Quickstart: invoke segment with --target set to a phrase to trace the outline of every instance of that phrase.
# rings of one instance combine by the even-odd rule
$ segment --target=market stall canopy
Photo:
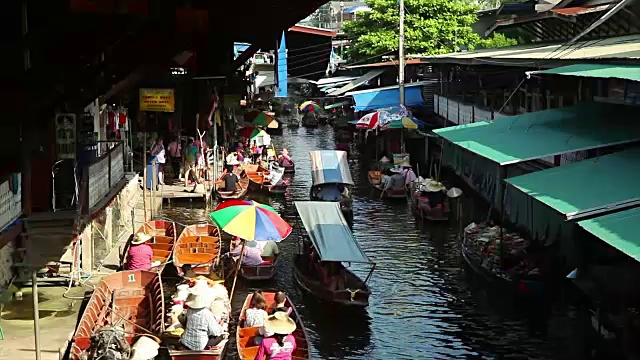
[[[400,95],[398,85],[392,86],[358,91],[348,92],[344,95],[353,96],[355,103],[354,111],[364,111],[377,109],[392,106],[396,106],[400,104]],[[420,106],[424,104],[424,100],[422,94],[422,85],[426,84],[426,82],[418,82],[405,85],[405,106]]]
[[[638,235],[640,232],[640,208],[634,208],[625,211],[614,213],[591,219],[578,222],[578,225],[584,229],[613,247],[628,255],[637,261],[640,261],[640,238]]]
[[[347,153],[343,151],[323,150],[311,151],[310,154],[312,166],[312,180],[313,186],[329,183],[334,183],[352,185],[354,184],[351,175],[347,159]]]
[[[519,190],[552,208],[557,211],[568,220],[582,218],[618,208],[640,205],[640,187],[637,182],[640,177],[640,149],[632,149],[624,151],[532,173],[507,179],[505,181]]]
[[[344,106],[347,106],[351,104],[347,101],[341,101],[343,102],[339,102],[335,103],[325,106],[325,110],[328,110]]]
[[[348,262],[359,263],[372,263],[360,247],[349,227],[340,209],[339,203],[333,202],[296,201],[295,205],[305,228],[313,245],[322,261]]]
[[[372,80],[387,70],[388,69],[376,69],[372,70],[350,82],[346,85],[340,88],[330,92],[330,96],[341,96]]]
[[[462,148],[502,165],[507,165],[571,152],[587,150],[640,141],[640,123],[628,120],[636,117],[637,109],[631,106],[597,103],[583,103],[574,106],[540,111],[513,116],[502,117],[490,122],[479,122],[433,130],[437,135]]]
[[[526,72],[527,76],[534,75],[558,75],[584,77],[603,78],[612,78],[636,81],[640,81],[640,65],[625,65],[603,64],[575,64],[544,70]]]

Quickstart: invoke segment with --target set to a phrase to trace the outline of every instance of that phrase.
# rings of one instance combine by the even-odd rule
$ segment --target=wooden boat
[[[414,211],[416,216],[422,220],[437,221],[448,221],[450,212],[449,200],[445,196],[443,207],[426,209],[422,205],[421,207],[419,202],[420,192],[418,191],[412,191],[411,196],[411,205]]]
[[[394,199],[395,198],[402,198],[407,199],[407,190],[406,186],[398,187],[393,187],[389,189],[384,190],[381,181],[381,177],[382,175],[380,171],[368,171],[368,178],[369,182],[373,188],[383,193],[383,197]]]
[[[151,271],[162,272],[164,269],[168,261],[172,259],[173,250],[176,238],[176,232],[175,225],[173,222],[161,220],[153,220],[145,223],[137,232],[143,232],[152,236],[151,240],[146,243],[151,246],[153,252],[152,265],[160,261],[159,265],[152,266]],[[130,246],[129,242],[123,254],[126,256],[121,260],[123,266],[127,256],[126,255]]]
[[[249,188],[254,191],[261,191],[270,194],[284,194],[286,191],[288,186],[281,181],[284,173],[284,169],[280,168],[270,171],[259,165],[245,165],[244,170],[249,180]],[[265,176],[271,174],[272,178],[271,180],[265,178]]]
[[[241,171],[239,175],[239,181],[236,187],[236,191],[231,192],[227,191],[223,191],[225,185],[221,184],[216,187],[216,192],[219,198],[223,200],[237,199],[241,199],[247,194],[249,186],[249,180],[245,172]]]
[[[179,275],[183,275],[181,267],[186,264],[192,265],[192,270],[198,275],[208,275],[211,271],[212,267],[214,267],[220,262],[221,248],[221,241],[219,228],[215,225],[211,224],[198,224],[186,226],[176,241],[173,258],[174,265],[176,266]]]
[[[249,294],[244,303],[238,319],[238,327],[236,331],[236,344],[238,353],[241,360],[254,360],[258,350],[258,346],[254,345],[254,339],[259,333],[259,327],[244,327],[245,315],[245,311],[250,307],[253,294]],[[289,307],[293,310],[290,315],[297,325],[296,330],[292,333],[296,342],[296,348],[292,355],[292,359],[297,360],[304,360],[311,359],[311,355],[309,349],[309,342],[307,332],[291,300],[288,296],[285,301],[285,306]],[[269,306],[267,311],[271,314],[275,306],[275,292],[262,292]]]
[[[239,275],[246,280],[251,281],[263,281],[272,279],[275,275],[279,258],[280,257],[272,257],[262,256],[264,264],[253,266],[242,265],[240,268],[240,272]],[[237,265],[238,258],[234,257],[234,270]]]
[[[132,345],[141,335],[150,335],[154,338],[163,331],[164,323],[164,296],[162,284],[159,275],[155,272],[137,270],[118,272],[103,277],[95,289],[83,313],[73,336],[70,354],[70,360],[81,360],[101,357],[92,346],[92,336],[102,333],[108,338],[115,334],[114,343],[120,338]],[[118,345],[102,343],[102,349]]]
[[[284,170],[284,173],[287,174],[291,174],[295,173],[295,163],[291,162],[291,164],[287,166],[280,164],[280,168],[281,166]]]
[[[340,305],[360,307],[367,306],[371,291],[366,283],[375,269],[375,265],[362,250],[353,235],[346,220],[337,203],[331,202],[297,201],[295,205],[309,240],[303,240],[303,247],[310,253],[311,249],[315,249],[317,262],[310,263],[310,254],[299,254],[294,257],[294,278],[297,285],[304,291],[316,297],[321,300]],[[331,289],[321,280],[316,266],[331,263],[339,267],[344,277],[344,284],[337,289]],[[358,263],[372,265],[366,280],[362,280],[340,263]]]
[[[303,116],[302,121],[302,126],[309,128],[316,128],[319,126],[319,122],[316,115],[313,113],[308,113]]]

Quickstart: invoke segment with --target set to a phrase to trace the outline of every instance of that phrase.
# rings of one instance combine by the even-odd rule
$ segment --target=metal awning
[[[393,106],[398,106],[400,103],[399,86],[392,86],[345,93],[345,95],[352,95],[356,104],[354,108],[357,111],[373,110]],[[418,82],[420,83],[406,84],[405,87],[405,106],[419,106],[424,104],[424,100],[422,94],[422,85],[426,84],[426,82]]]
[[[583,103],[574,106],[547,110],[499,118],[491,122],[479,122],[434,130],[434,133],[456,145],[501,165],[507,165],[566,153],[593,149],[639,141],[640,137],[640,123],[628,120],[636,117],[636,107],[598,103]]]
[[[640,238],[638,235],[640,232],[640,208],[634,208],[628,210],[578,222],[578,225],[595,236],[622,252],[640,262]]]
[[[310,153],[312,169],[312,186],[331,183],[354,185],[347,160],[347,153],[343,151],[325,150],[319,150],[317,151],[311,151]]]
[[[582,218],[618,208],[640,205],[640,187],[637,182],[640,177],[640,149],[632,149],[578,162],[507,179],[505,182],[557,211],[568,220]]]
[[[537,75],[558,75],[584,77],[603,78],[612,78],[636,81],[640,81],[640,66],[636,65],[623,65],[601,64],[576,64],[544,70],[526,72],[527,76],[534,74]]]
[[[346,85],[329,93],[333,96],[339,96],[343,95],[366,83],[380,75],[388,69],[374,69],[376,70],[371,70],[365,74],[353,80]]]
[[[365,263],[373,263],[362,250],[350,229],[340,209],[339,203],[333,202],[296,201],[295,205],[305,228],[313,245],[322,261]]]

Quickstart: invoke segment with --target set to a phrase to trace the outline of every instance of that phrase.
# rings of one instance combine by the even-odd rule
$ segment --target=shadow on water
[[[288,239],[278,244],[283,255],[279,262],[276,276],[271,282],[250,284],[240,280],[233,302],[234,310],[238,311],[248,293],[257,288],[276,288],[286,292],[295,304],[308,331],[314,359],[427,359],[510,358],[549,359],[557,358],[548,342],[530,338],[524,325],[520,321],[507,319],[494,311],[490,299],[481,291],[476,291],[470,286],[461,267],[460,250],[456,235],[446,224],[416,224],[406,201],[380,201],[370,187],[366,177],[366,168],[354,145],[349,161],[355,184],[352,226],[354,234],[363,250],[378,265],[369,282],[372,292],[369,306],[359,314],[351,309],[346,311],[319,303],[312,297],[302,295],[294,285],[292,255],[298,251],[298,236],[295,231]],[[322,126],[315,129],[286,129],[283,136],[273,136],[277,148],[287,147],[296,164],[296,171],[286,195],[275,198],[250,194],[251,199],[270,204],[292,225],[298,217],[293,202],[308,200],[311,178],[310,150],[334,149],[334,133],[330,127]],[[163,214],[182,223],[194,223],[209,217],[206,210],[194,206],[166,208]],[[351,269],[364,279],[370,267],[354,264]],[[228,359],[237,359],[235,344],[231,340]]]

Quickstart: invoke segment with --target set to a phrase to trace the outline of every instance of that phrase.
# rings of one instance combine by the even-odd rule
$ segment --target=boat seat
[[[177,256],[180,263],[187,264],[198,264],[211,262],[216,257],[212,254],[204,253],[182,253]]]
[[[259,349],[259,346],[252,346],[254,347],[243,348],[241,351],[243,360],[244,359],[255,359]]]
[[[154,236],[154,238],[151,243],[152,244],[170,244],[174,242],[174,238],[171,236],[164,236],[156,235],[158,236]]]
[[[238,328],[238,339],[241,350],[243,359],[254,359],[258,351],[258,346],[254,346],[255,337],[259,335],[259,327],[247,327],[243,328]]]

